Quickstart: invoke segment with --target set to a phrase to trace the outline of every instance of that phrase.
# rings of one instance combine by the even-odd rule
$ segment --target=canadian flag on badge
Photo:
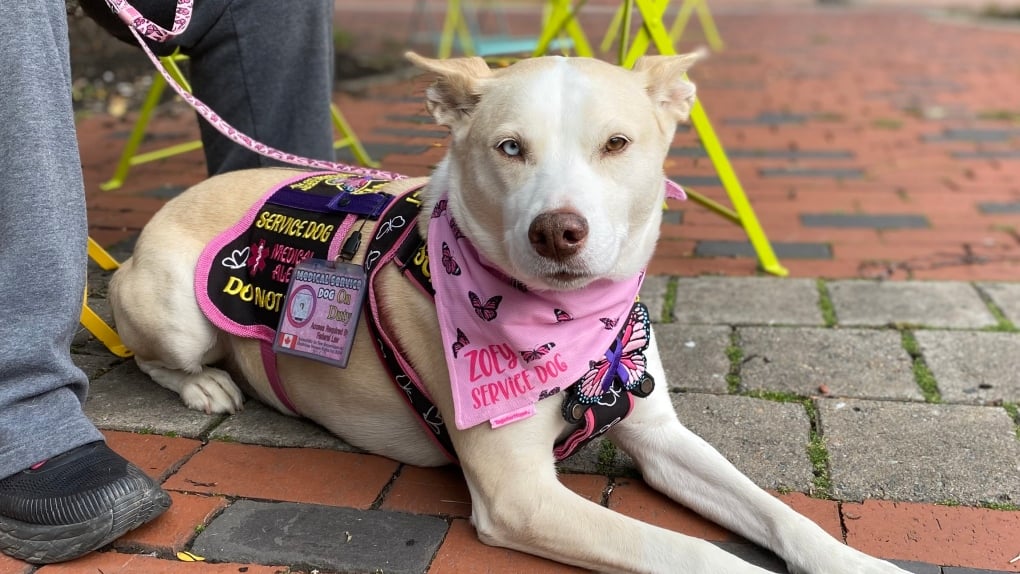
[[[285,348],[294,349],[297,347],[298,337],[292,334],[286,333],[282,335],[280,342],[280,346]]]

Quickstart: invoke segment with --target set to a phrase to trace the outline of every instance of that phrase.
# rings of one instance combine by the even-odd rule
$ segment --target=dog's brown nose
[[[567,259],[581,249],[588,234],[588,224],[585,218],[576,212],[563,210],[543,213],[537,216],[530,225],[528,235],[530,241],[536,251],[540,256],[558,261]]]

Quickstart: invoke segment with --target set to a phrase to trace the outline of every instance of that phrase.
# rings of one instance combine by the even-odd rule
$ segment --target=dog
[[[338,265],[353,273],[374,263],[381,251],[353,236],[377,239],[402,227],[417,244],[399,264],[372,268],[364,315],[354,321],[338,305],[366,281],[351,275],[339,279],[308,261],[272,270],[312,286],[300,302],[293,285],[291,299],[231,279],[217,292],[288,312],[288,321],[307,321],[307,308],[325,293],[335,317],[349,322],[316,336],[333,342],[353,336],[345,357],[317,360],[282,351],[296,339],[276,336],[270,353],[266,341],[223,330],[202,311],[209,297],[196,287],[196,275],[246,267],[265,274],[266,244],[242,242],[211,256],[210,244],[247,215],[266,232],[314,238],[323,228],[281,216],[257,215],[252,208],[269,190],[306,174],[278,167],[213,176],[167,203],[142,231],[133,254],[112,277],[109,295],[118,329],[141,369],[159,384],[178,393],[187,406],[210,413],[233,413],[242,407],[242,390],[283,412],[310,418],[356,447],[409,464],[436,467],[457,456],[471,494],[473,523],[482,541],[596,571],[747,574],[767,572],[708,543],[623,516],[571,492],[556,479],[555,458],[577,445],[561,443],[588,424],[587,439],[602,432],[634,459],[645,482],[676,501],[780,556],[795,574],[904,574],[904,570],[844,545],[756,485],[678,421],[646,311],[633,300],[657,241],[667,184],[662,169],[678,123],[688,120],[696,90],[685,74],[703,53],[675,56],[647,56],[628,69],[587,58],[542,57],[493,71],[479,57],[435,60],[408,53],[411,62],[436,78],[424,97],[427,110],[452,136],[448,152],[429,178],[377,180],[360,175],[335,186],[344,201],[369,201],[368,186],[419,205],[417,224],[393,214],[345,228]],[[524,322],[506,337],[553,335],[513,347],[493,334],[503,319]],[[408,280],[408,271],[429,275],[434,294]],[[554,317],[532,322],[532,300],[537,298]],[[299,249],[272,255],[291,264],[303,257]],[[421,386],[416,390],[402,369],[415,372]],[[578,381],[572,386],[555,377],[561,371]],[[590,412],[608,410],[607,424]],[[414,411],[408,404],[422,401],[431,406]],[[611,411],[623,401],[629,414]],[[404,355],[392,368],[394,348]]]

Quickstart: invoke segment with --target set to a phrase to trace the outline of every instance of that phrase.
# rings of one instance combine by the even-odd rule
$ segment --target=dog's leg
[[[719,549],[711,543],[647,524],[607,509],[572,492],[557,480],[551,448],[561,421],[557,413],[541,413],[537,416],[494,430],[485,425],[464,431],[452,431],[472,498],[472,520],[482,541],[488,544],[511,548],[601,572],[683,573],[688,574],[764,574],[768,572]],[[558,409],[559,405],[540,405],[540,409]]]
[[[792,574],[906,574],[902,569],[866,555],[833,538],[818,526],[757,486],[707,443],[680,424],[668,396],[666,381],[657,349],[652,344],[646,353],[650,373],[658,383],[653,395],[638,401],[632,414],[611,431],[610,437],[636,461],[645,481],[651,486],[715,522],[774,552],[785,560]]]
[[[211,367],[202,367],[199,372],[191,373],[182,370],[166,368],[153,361],[135,358],[139,368],[160,385],[179,394],[184,404],[190,408],[210,414],[215,413],[234,413],[241,409],[243,404],[243,394],[226,371]]]
[[[111,279],[109,293],[117,327],[124,343],[133,350],[138,367],[160,385],[179,394],[183,402],[190,408],[208,413],[233,413],[241,409],[244,396],[226,371],[206,366],[224,357],[223,345],[215,328],[204,316],[196,303],[192,288],[194,262],[185,248],[178,252],[163,251],[141,263],[132,258],[126,261]]]

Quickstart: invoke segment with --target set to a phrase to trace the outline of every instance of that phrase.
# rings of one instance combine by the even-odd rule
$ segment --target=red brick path
[[[177,551],[185,549],[200,529],[235,498],[299,502],[390,510],[442,516],[452,525],[430,568],[429,574],[476,572],[499,574],[580,571],[507,549],[488,547],[479,542],[469,522],[470,504],[466,486],[456,470],[405,467],[389,489],[383,489],[398,464],[377,456],[308,449],[287,449],[213,442],[203,447],[197,440],[106,431],[110,445],[155,477],[168,478],[164,485],[171,493],[175,503],[165,515],[114,542],[113,549],[63,565],[52,565],[37,569],[38,574],[127,573],[239,573],[276,573],[284,569],[255,565],[182,563],[174,558]],[[778,495],[782,500],[823,527],[834,536],[863,551],[885,558],[1020,573],[1020,564],[1007,564],[1020,550],[1015,537],[1020,524],[1020,512],[869,500],[862,504],[813,499],[799,493]],[[713,541],[737,541],[741,539],[666,499],[637,479],[617,478],[609,490],[609,477],[566,474],[560,478],[572,491],[597,502],[608,492],[607,506],[627,515],[686,534]],[[21,574],[29,571],[27,565],[0,555],[0,574]],[[340,484],[356,485],[355,492],[336,491]]]
[[[831,257],[781,258],[794,276],[971,279],[1012,279],[1020,277],[1020,108],[1008,94],[1016,92],[1020,42],[1017,28],[989,28],[931,19],[913,11],[801,10],[718,14],[717,18],[727,47],[691,72],[704,105],[769,236],[779,251],[796,243],[829,250]],[[93,235],[106,245],[136,233],[162,200],[145,196],[161,186],[193,184],[205,176],[200,152],[136,168],[123,190],[103,194],[97,187],[110,173],[129,123],[100,116],[82,119],[80,129]],[[406,81],[378,85],[356,95],[340,93],[336,98],[359,134],[370,146],[421,145],[415,153],[392,152],[382,157],[384,168],[416,175],[425,174],[443,154],[444,140],[431,135],[395,134],[384,130],[435,131],[434,125],[407,122],[407,116],[422,115],[421,82]],[[754,273],[753,258],[695,257],[695,250],[709,242],[745,242],[744,231],[694,204],[682,205],[682,224],[666,224],[651,273],[679,275]],[[666,172],[724,204],[728,200],[720,186],[699,182],[715,175],[712,164],[699,154],[694,133],[679,133],[674,145],[683,155],[669,158]],[[921,228],[808,227],[803,215],[909,216],[921,220]],[[195,137],[197,130],[193,117],[187,112],[160,119],[151,130],[163,144]],[[681,49],[700,43],[698,26],[693,26]],[[602,25],[591,24],[593,38]]]

